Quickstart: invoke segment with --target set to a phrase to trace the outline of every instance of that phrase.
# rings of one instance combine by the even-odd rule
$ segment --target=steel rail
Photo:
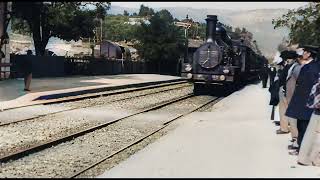
[[[99,125],[92,127],[90,127],[84,130],[79,131],[75,133],[64,136],[65,137],[49,140],[49,141],[34,145],[27,148],[16,151],[17,152],[10,153],[1,157],[0,158],[0,163],[4,163],[9,161],[11,160],[15,160],[25,156],[42,150],[56,145],[65,142],[94,131],[105,127],[109,125],[128,118],[136,115],[150,111],[155,110],[173,103],[189,98],[193,96],[193,92],[189,94],[182,97],[172,99],[151,107],[121,118],[116,119],[106,123],[103,123]]]
[[[164,123],[163,122],[163,126],[159,128],[145,136],[126,146],[112,153],[106,157],[105,157],[78,171],[72,175],[66,178],[74,178],[77,176],[78,176],[88,170],[93,168],[98,165],[123,151],[141,142],[147,138],[151,136],[168,126],[174,121],[180,118],[198,110],[208,105],[209,104],[214,103],[214,104],[218,102],[224,98],[222,97],[218,98],[216,98],[212,100],[210,100],[202,105],[184,114],[180,115],[179,115]]]

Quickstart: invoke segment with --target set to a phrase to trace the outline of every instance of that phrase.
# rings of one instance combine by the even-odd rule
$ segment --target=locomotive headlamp
[[[223,81],[227,78],[223,75],[222,75],[219,77],[221,81]]]
[[[228,69],[224,69],[223,72],[225,74],[227,74],[231,71]]]
[[[186,64],[185,67],[185,71],[191,71],[192,69],[191,65],[190,64]]]
[[[188,73],[187,76],[188,79],[191,79],[192,78],[192,74],[190,73]]]

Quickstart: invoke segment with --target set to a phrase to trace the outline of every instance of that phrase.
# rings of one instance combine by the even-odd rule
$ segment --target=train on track
[[[259,79],[259,76],[262,69],[267,60],[264,56],[258,54],[251,48],[245,44],[243,39],[235,40],[230,38],[225,28],[221,24],[217,24],[218,20],[216,15],[207,15],[206,22],[207,23],[206,30],[206,42],[201,45],[193,54],[193,58],[187,62],[182,62],[181,76],[187,78],[190,82],[194,83],[194,94],[198,94],[211,87],[215,85],[221,85],[230,89],[239,88],[250,80]]]

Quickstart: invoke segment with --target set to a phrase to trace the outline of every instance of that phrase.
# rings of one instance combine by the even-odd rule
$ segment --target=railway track
[[[53,101],[48,102],[44,102],[43,105],[62,103],[74,101],[78,101],[90,98],[98,98],[100,97],[116,95],[129,93],[146,90],[172,86],[175,85],[182,85],[176,88],[171,88],[157,91],[136,96],[118,99],[109,101],[108,103],[111,103],[135,98],[154,94],[168,91],[182,88],[186,87],[191,86],[189,83],[185,82],[175,82],[173,83],[169,83],[158,85],[149,86],[140,88],[136,88],[130,89],[120,90],[113,92],[108,92],[96,94],[90,94],[79,96],[80,97],[63,98]],[[32,117],[17,119],[10,121],[6,122],[0,119],[0,127],[20,122],[33,120],[41,117],[45,117],[46,116],[55,114],[84,108],[93,107],[94,105],[89,105],[87,106],[70,108],[66,108],[62,110],[54,111],[56,112],[44,113],[39,115],[35,115]],[[1,119],[1,114],[4,115],[3,113],[9,113],[13,114],[20,113],[21,108],[25,108],[26,107],[21,107],[19,108],[7,110],[3,112],[0,112],[0,117]],[[35,109],[37,105],[33,105]]]
[[[122,152],[141,142],[146,139],[158,132],[162,130],[168,126],[173,122],[178,119],[188,115],[210,104],[214,104],[218,102],[224,98],[218,98],[218,97],[211,100],[210,100],[206,102],[202,105],[184,114],[180,115],[177,116],[163,123],[163,126],[157,129],[141,138],[122,148],[99,160],[84,168],[76,172],[67,178],[75,178],[79,176],[83,173],[97,166],[105,161]]]
[[[88,128],[72,134],[67,135],[61,138],[56,139],[52,139],[43,143],[30,146],[30,147],[19,150],[16,151],[0,157],[0,163],[4,163],[9,161],[18,159],[22,157],[42,150],[54,146],[63,142],[69,141],[75,138],[94,131],[105,127],[109,125],[128,118],[142,113],[158,109],[167,105],[186,99],[193,96],[192,94],[188,94],[188,95],[178,98],[173,99],[154,106],[129,115],[121,118],[117,119],[92,127]]]
[[[55,146],[59,147],[63,144],[73,142],[73,140],[79,137],[83,138],[82,136],[86,135],[87,136],[92,136],[88,134],[94,134],[95,131],[103,129],[108,126],[114,124],[119,124],[115,123],[133,117],[139,114],[143,114],[147,112],[156,110],[165,107],[166,110],[166,106],[189,98],[194,97],[193,94],[188,94],[188,95],[170,100],[154,106],[118,119],[115,119],[106,123],[102,124],[82,130],[81,132],[77,132],[57,139],[53,139],[49,141],[45,142],[22,149],[19,150],[1,157],[0,158],[0,165],[3,164],[14,162],[18,159],[35,153],[37,157],[41,154],[43,150],[48,149],[44,152],[46,152]],[[222,98],[216,98],[207,102],[187,113],[182,114],[175,117],[169,120],[162,124],[162,126],[140,138],[136,140],[128,145],[122,144],[127,146],[120,148],[117,147],[117,150],[113,152],[109,155],[109,153],[98,161],[86,167],[76,171],[71,177],[77,177],[87,171],[95,167],[106,160],[111,158],[120,153],[137,144],[165,128],[174,121],[192,112],[196,111],[209,105],[216,101],[218,101]],[[161,91],[157,92],[165,92],[174,89],[179,89],[177,88],[172,88],[167,90]],[[138,96],[127,98],[121,99],[121,100],[134,98]],[[138,95],[141,96],[145,96],[148,94]],[[62,177],[70,177],[68,175]],[[142,89],[148,89],[147,87]],[[149,94],[154,94],[153,92]],[[42,151],[40,153],[36,153]],[[1,177],[1,170],[0,175]]]
[[[108,123],[92,128],[86,130],[61,139],[43,144],[39,146],[31,148],[25,150],[2,158],[0,162],[4,163],[9,161],[11,162],[17,159],[45,149],[50,149],[54,147],[54,146],[58,144],[67,141],[71,141],[67,144],[73,145],[72,141],[78,137],[87,134],[96,134],[92,133],[99,129],[103,129],[103,128],[120,121],[136,115],[145,113],[149,111],[153,111],[159,109],[163,107],[166,109],[168,105],[181,102],[183,104],[190,101],[189,98],[195,97],[191,94],[190,94],[183,97],[174,99],[167,102],[162,103],[131,115],[123,118],[118,119]],[[91,164],[84,168],[82,168],[76,171],[71,175],[61,176],[64,177],[76,177],[89,170],[93,168],[106,160],[111,158],[116,155],[133,146],[140,143],[140,142],[165,128],[169,125],[174,121],[180,118],[211,104],[216,103],[223,98],[215,98],[205,102],[201,102],[202,104],[196,108],[189,111],[185,113],[181,114],[169,119],[164,122],[161,122],[162,126],[147,134],[141,138],[129,141],[132,143],[122,148],[119,148],[115,151],[108,155],[109,153],[105,156],[94,163]],[[40,153],[39,156],[43,156],[42,153]],[[30,163],[30,158],[29,160],[25,160]],[[84,137],[80,138],[83,139]]]

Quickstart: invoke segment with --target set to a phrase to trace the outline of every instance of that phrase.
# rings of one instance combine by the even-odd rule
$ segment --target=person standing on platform
[[[316,56],[317,50],[315,47],[309,46],[303,46],[304,50],[302,59],[302,63],[305,65],[301,69],[298,77],[293,95],[286,112],[286,116],[297,119],[298,137],[297,141],[299,148],[294,151],[288,153],[294,155],[298,155],[301,147],[301,143],[303,139],[306,130],[309,123],[310,118],[314,110],[306,106],[308,97],[312,87],[318,80],[318,74],[320,71],[319,63],[314,60]]]
[[[30,87],[32,78],[32,52],[31,50],[27,50],[27,55],[25,60],[23,69],[24,71],[24,82],[25,88],[24,86],[24,91],[30,91]]]
[[[279,64],[281,68],[280,68],[278,72],[279,82],[279,109],[280,125],[280,129],[275,132],[278,134],[286,134],[290,132],[288,119],[285,115],[288,105],[288,102],[286,98],[286,79],[288,74],[288,70],[289,70],[293,63],[293,59],[297,58],[297,55],[295,51],[288,51],[286,50],[281,52],[280,57],[284,60]]]
[[[288,104],[289,104],[293,95],[294,89],[295,89],[296,81],[300,72],[301,68],[304,65],[301,63],[303,52],[303,50],[297,50],[297,55],[296,62],[293,63],[293,64],[288,71],[288,74],[286,78],[286,99]],[[297,141],[298,135],[297,123],[297,119],[293,118],[287,117],[289,124],[289,128],[292,139],[292,141],[291,139],[292,144],[288,146],[289,151],[290,150],[297,149],[298,147]]]
[[[266,88],[267,87],[268,75],[268,62],[266,58],[264,57],[263,56],[264,64],[263,62],[263,67],[261,72],[262,84],[263,88]]]
[[[270,79],[269,83],[270,81],[269,87],[271,87],[274,82],[274,78],[275,78],[277,72],[275,67],[271,66],[270,65],[269,71],[269,75]]]
[[[269,91],[271,96],[270,99],[269,105],[270,105],[274,106],[272,108],[271,120],[274,120],[274,111],[275,107],[279,104],[279,94],[280,86],[279,82],[279,77],[276,73],[276,76],[274,77],[273,83],[270,84]],[[277,56],[276,56],[274,60],[274,64],[275,63],[279,66],[278,75],[281,72],[283,60],[281,57]],[[273,68],[275,69],[274,66]],[[271,76],[269,77],[272,78]]]
[[[298,164],[303,165],[311,165],[313,164],[319,166],[320,164],[319,160],[320,156],[319,157],[320,149],[320,143],[319,145],[320,139],[319,133],[320,127],[320,72],[319,75],[318,81],[313,87],[310,94],[307,105],[310,108],[314,109],[314,111],[312,115],[306,131],[303,139],[298,157]]]

